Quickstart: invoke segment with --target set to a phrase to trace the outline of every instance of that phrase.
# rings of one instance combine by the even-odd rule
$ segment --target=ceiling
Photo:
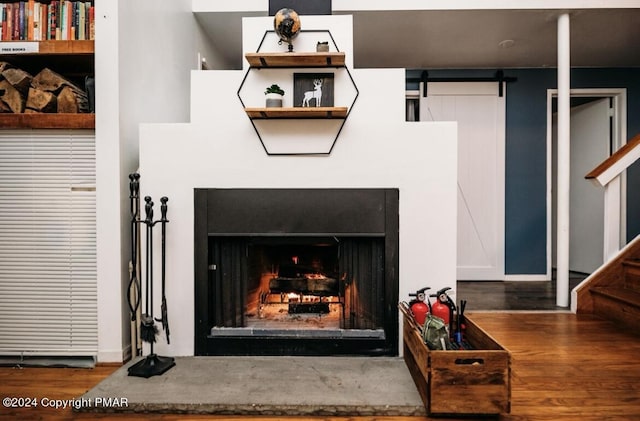
[[[359,68],[413,68],[418,69],[457,68],[523,68],[556,67],[557,19],[561,11],[555,10],[433,10],[429,11],[372,11],[352,12],[354,29],[354,67]],[[640,8],[634,9],[596,9],[576,10],[570,11],[571,53],[571,65],[575,67],[640,67]],[[267,16],[266,12],[197,13],[196,17],[219,49],[226,62],[225,69],[242,69],[241,20],[242,16]],[[304,30],[304,15],[301,22]]]

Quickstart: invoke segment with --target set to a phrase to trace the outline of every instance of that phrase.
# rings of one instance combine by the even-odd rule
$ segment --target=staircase
[[[640,323],[640,235],[621,251],[616,257],[605,264],[574,289],[573,293],[576,300],[576,312],[580,314],[590,313],[615,322],[635,332],[639,331],[637,327]]]
[[[595,272],[586,279],[572,291],[572,309],[577,313],[591,313],[613,321],[628,328],[633,332],[640,332],[637,327],[640,322],[640,236],[638,236]],[[593,170],[584,177],[605,188],[605,198],[611,189],[615,191],[620,188],[620,174],[640,158],[640,134],[637,134],[624,145],[616,151]],[[605,239],[615,234],[614,243],[617,247],[619,239],[616,232],[605,233]],[[608,249],[605,244],[605,255],[609,255],[614,250]]]

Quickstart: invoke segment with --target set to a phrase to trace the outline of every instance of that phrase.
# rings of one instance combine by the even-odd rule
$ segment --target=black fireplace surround
[[[195,355],[398,355],[398,304],[399,189],[324,189],[194,189],[195,287]],[[290,282],[298,283],[300,279],[291,277],[289,263],[272,262],[268,259],[282,259],[284,255],[314,262],[304,271],[314,271],[320,267],[333,283],[311,292],[321,301],[331,294],[341,312],[340,327],[332,330],[260,329],[248,327],[248,317],[257,317],[246,309],[258,294],[260,265],[275,267],[284,275],[267,283],[275,295],[287,289]],[[328,307],[323,304],[312,304],[311,309]]]

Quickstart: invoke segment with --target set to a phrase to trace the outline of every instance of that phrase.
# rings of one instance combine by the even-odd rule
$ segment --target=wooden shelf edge
[[[345,52],[306,52],[298,53],[294,52],[292,53],[246,53],[245,56],[251,67],[256,68],[293,67],[341,67],[345,65]]]
[[[30,53],[16,53],[0,51],[0,55],[31,55],[54,54],[67,55],[94,54],[95,50],[95,45],[94,40],[49,40],[45,41],[1,41],[0,45],[6,44],[7,45],[18,42],[23,43],[38,43],[38,52]]]
[[[55,114],[10,114],[0,114],[0,130],[17,129],[95,129],[95,114],[84,113],[80,114],[69,114],[65,113]]]
[[[310,119],[314,118],[323,119],[337,119],[346,118],[349,107],[275,107],[271,108],[261,107],[248,107],[244,110],[251,119],[274,119],[278,118],[285,119]]]

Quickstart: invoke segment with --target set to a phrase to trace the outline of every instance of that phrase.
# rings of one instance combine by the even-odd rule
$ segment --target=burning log
[[[311,277],[303,276],[298,278],[277,277],[270,280],[269,287],[271,293],[287,293],[291,292],[308,295],[331,296],[338,295],[338,282],[336,279],[323,276],[321,277]]]
[[[272,293],[286,293],[290,292],[308,295],[327,296],[331,296],[338,295],[339,285],[337,279],[330,277],[320,272],[314,268],[301,265],[280,265],[277,277],[270,280],[269,284],[269,288]]]
[[[313,303],[289,303],[288,309],[288,313],[291,314],[316,313],[321,314],[329,314],[330,312],[329,304],[325,302],[315,302]]]

